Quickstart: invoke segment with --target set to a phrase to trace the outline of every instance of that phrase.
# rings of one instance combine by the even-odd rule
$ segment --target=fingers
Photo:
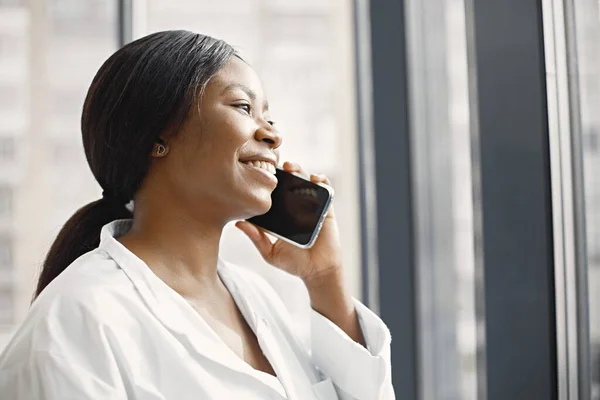
[[[283,165],[283,169],[287,172],[299,174],[300,175],[314,183],[318,183],[327,185],[331,186],[329,179],[325,175],[321,174],[310,174],[310,177],[299,164],[287,161]]]
[[[326,184],[326,185],[330,186],[330,182],[328,178],[324,175],[320,174],[311,174],[310,177],[311,182],[316,183]]]
[[[267,235],[254,225],[246,221],[238,221],[235,225],[236,227],[246,234],[253,243],[261,255],[265,260],[269,261],[272,251],[272,244]]]
[[[283,165],[283,169],[287,172],[294,173],[298,174],[308,179],[308,175],[299,164],[286,161]]]
[[[325,175],[321,174],[311,174],[310,178],[311,182],[319,184],[324,184],[328,186],[331,186],[329,179]],[[326,215],[328,219],[329,218],[334,218],[334,212],[333,205],[330,205]]]
[[[307,174],[303,168],[299,164],[287,161],[283,165],[283,169],[287,172],[296,173],[315,183],[320,183],[330,185],[330,181],[325,175],[319,174]]]

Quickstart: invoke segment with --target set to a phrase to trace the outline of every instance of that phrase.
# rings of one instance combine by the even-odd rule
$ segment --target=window
[[[81,147],[80,120],[83,100],[94,76],[102,64],[117,48],[117,0],[44,0],[34,1],[0,0],[0,59],[0,168],[4,181],[0,181],[0,216],[10,213],[14,221],[19,221],[19,235],[11,236],[11,232],[0,232],[0,282],[7,282],[13,275],[28,278],[11,281],[10,292],[0,291],[0,324],[9,324],[0,330],[0,352],[5,343],[1,336],[6,327],[10,330],[26,316],[27,305],[13,302],[28,302],[34,290],[34,277],[58,230],[77,209],[98,196],[100,189],[93,179]],[[61,220],[57,221],[54,217],[57,209],[61,211]],[[7,181],[20,189],[11,191]],[[61,144],[74,144],[58,148],[56,136]],[[9,7],[23,4],[22,8]]]
[[[108,38],[116,33],[112,31],[114,29],[115,7],[117,1],[97,0],[55,0],[50,3],[50,8],[52,29],[56,35],[65,37],[72,35],[77,35],[78,37],[93,38],[104,36]]]
[[[471,164],[467,53],[464,0],[410,0],[406,3],[408,52],[411,116],[411,133],[413,166],[414,198],[417,249],[416,255],[419,332],[419,381],[423,399],[454,399],[473,400],[477,398],[477,364],[475,298],[475,266]]]
[[[0,186],[0,221],[4,219],[10,218],[12,216],[13,206],[13,191],[11,187],[5,186]]]
[[[586,152],[594,153],[598,153],[599,148],[598,145],[598,133],[593,129],[586,133],[583,133],[582,144],[583,150]]]
[[[25,5],[25,0],[0,0],[0,6],[21,6]]]
[[[21,99],[23,98],[24,94],[21,86],[16,85],[7,83],[0,83],[0,110],[5,113],[8,112],[21,111],[20,107]]]
[[[0,162],[10,162],[15,160],[16,153],[15,144],[15,139],[11,137],[0,137]]]
[[[85,96],[85,92],[78,86],[75,90],[66,88],[67,89],[56,88],[52,91],[51,110],[53,117],[60,119],[62,117],[74,119],[78,119],[80,118]]]
[[[14,323],[14,293],[12,289],[0,287],[0,326],[7,326]]]
[[[574,298],[579,298],[588,308],[582,307],[583,321],[575,328],[581,331],[578,337],[580,341],[589,343],[577,343],[580,349],[579,358],[582,362],[578,366],[580,398],[600,400],[600,179],[598,173],[600,169],[599,136],[600,125],[600,2],[596,0],[570,0],[564,2],[565,14],[562,18],[567,19],[567,39],[567,43],[566,56],[572,69],[568,71],[569,75],[570,96],[578,96],[569,98],[572,110],[568,110],[571,122],[570,132],[561,132],[561,136],[570,140],[574,145],[575,152],[571,155],[574,161],[570,165],[582,168],[582,175],[576,167],[574,175],[575,204],[584,205],[583,214],[584,224],[580,224],[575,217],[577,238],[573,239],[578,258],[582,260],[587,282],[587,298],[581,297],[586,290],[575,294]],[[561,40],[564,33],[555,27],[557,37]],[[585,226],[585,231],[578,231],[578,226]],[[576,243],[580,236],[585,243]],[[584,254],[578,254],[581,248]],[[570,320],[577,320],[570,315]]]
[[[0,60],[4,59],[8,59],[16,57],[20,55],[22,47],[22,42],[20,37],[16,35],[2,34],[0,36]]]
[[[53,164],[57,166],[63,166],[69,168],[74,165],[80,165],[85,162],[85,158],[83,146],[79,140],[71,140],[69,141],[57,141],[52,147],[52,152],[51,152]]]
[[[11,238],[6,234],[2,234],[0,237],[0,270],[11,270],[13,262],[13,242]]]

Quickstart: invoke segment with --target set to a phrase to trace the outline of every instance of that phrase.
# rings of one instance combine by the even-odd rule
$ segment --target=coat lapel
[[[231,350],[224,343],[193,308],[176,292],[154,274],[146,264],[116,240],[114,236],[129,228],[131,222],[127,220],[121,220],[112,223],[104,227],[101,234],[100,248],[106,251],[116,262],[131,281],[148,308],[165,327],[187,348],[198,354],[237,372],[247,374],[250,367]]]
[[[149,309],[156,317],[172,334],[186,348],[202,357],[205,357],[237,373],[253,376],[274,390],[278,391],[268,380],[260,379],[259,375],[264,373],[255,370],[232,351],[194,309],[181,296],[155,275],[145,263],[116,240],[115,237],[130,228],[131,220],[120,220],[107,225],[102,229],[100,248],[108,253],[128,277]],[[258,329],[256,315],[236,282],[220,267],[219,274],[251,328],[257,335]],[[278,365],[283,365],[281,360],[276,355]]]
[[[219,274],[235,300],[242,313],[252,328],[258,340],[261,349],[271,364],[285,390],[289,400],[305,400],[315,398],[311,383],[306,377],[305,372],[299,364],[298,357],[287,343],[280,330],[271,322],[277,319],[266,309],[246,289],[244,281],[228,268],[226,263],[220,263]],[[267,303],[271,301],[277,301],[277,299],[267,299]]]

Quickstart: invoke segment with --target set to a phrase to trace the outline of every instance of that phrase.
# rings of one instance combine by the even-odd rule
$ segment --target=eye
[[[235,104],[234,107],[244,110],[247,114],[250,114],[251,108],[249,104],[244,103],[242,104]]]
[[[272,126],[276,123],[275,122],[271,120],[268,120],[267,123]]]

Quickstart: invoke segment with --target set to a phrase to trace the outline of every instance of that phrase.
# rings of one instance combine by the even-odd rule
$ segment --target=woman
[[[83,107],[82,129],[85,152],[93,174],[104,191],[102,199],[83,207],[66,223],[49,252],[40,276],[35,300],[27,318],[0,358],[0,394],[10,400],[53,399],[302,399],[394,399],[390,375],[390,334],[381,320],[360,303],[349,296],[344,280],[339,241],[333,210],[329,212],[316,245],[307,251],[282,242],[272,243],[264,233],[246,221],[237,223],[269,263],[303,279],[310,297],[310,321],[292,321],[275,290],[253,272],[221,261],[218,254],[223,227],[229,222],[265,213],[271,205],[270,195],[277,183],[273,173],[282,139],[269,117],[267,101],[255,72],[224,42],[186,31],[169,31],[152,34],[123,47],[106,61],[93,80]],[[298,323],[310,323],[310,338],[301,337],[293,327]],[[297,164],[285,163],[285,170],[305,174]],[[310,175],[312,182],[329,183],[324,176]],[[126,205],[134,200],[133,213]]]

